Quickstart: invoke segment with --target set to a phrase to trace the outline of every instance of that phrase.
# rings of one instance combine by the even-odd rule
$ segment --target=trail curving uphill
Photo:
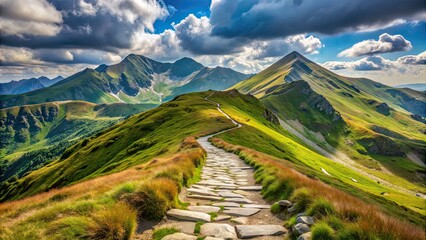
[[[205,239],[272,239],[282,239],[287,230],[282,225],[282,221],[273,215],[270,210],[270,206],[262,197],[260,193],[262,186],[256,185],[254,177],[254,170],[246,164],[236,155],[215,147],[207,140],[212,136],[241,127],[241,125],[220,109],[220,104],[208,99],[214,92],[204,99],[217,105],[217,109],[225,116],[232,121],[235,127],[213,134],[199,138],[198,142],[207,152],[206,162],[201,171],[201,180],[188,188],[183,188],[179,196],[181,201],[189,203],[188,209],[171,209],[166,213],[167,218],[153,228],[153,230],[172,227],[181,231],[168,236],[162,239],[197,239],[197,237],[208,237]],[[197,222],[204,222],[196,231]],[[150,236],[146,235],[144,239],[149,239]]]

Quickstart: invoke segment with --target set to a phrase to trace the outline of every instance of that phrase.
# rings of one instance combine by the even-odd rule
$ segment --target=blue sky
[[[0,81],[42,76],[53,77],[57,75],[69,76],[87,67],[95,67],[101,63],[112,64],[118,62],[130,53],[145,55],[159,61],[174,61],[183,57],[191,57],[207,66],[222,66],[248,73],[258,72],[292,51],[298,51],[314,61],[340,74],[355,77],[366,77],[391,85],[420,82],[426,82],[426,8],[424,0],[376,0],[372,1],[356,0],[222,0],[84,0],[67,1],[53,0],[18,0],[10,1],[0,0],[4,13],[0,17],[0,30],[2,34],[0,45]]]

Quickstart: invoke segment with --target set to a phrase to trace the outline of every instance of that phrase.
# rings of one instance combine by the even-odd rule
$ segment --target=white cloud
[[[407,51],[412,49],[411,42],[407,40],[401,35],[389,35],[387,32],[379,36],[379,40],[374,40],[372,39],[363,41],[355,44],[350,48],[343,51],[338,54],[339,57],[354,57],[366,55],[371,55],[381,53],[393,52],[398,51]]]
[[[348,62],[340,61],[331,61],[324,63],[324,66],[332,70],[351,69],[358,71],[369,71],[380,70],[389,69],[393,67],[396,67],[395,62],[391,61],[380,56],[370,56],[354,61],[346,61]]]
[[[51,36],[58,34],[62,27],[61,25],[63,21],[61,13],[51,4],[44,0],[34,0],[30,1],[22,0],[15,0],[11,1],[5,0],[0,0],[0,5],[2,14],[0,16],[0,31],[6,35],[16,35],[20,36],[24,35]]]
[[[296,35],[290,36],[285,39],[285,42],[291,44],[295,46],[301,50],[301,52],[309,54],[317,54],[319,53],[318,49],[324,47],[319,38],[317,38],[311,35],[307,37],[307,34],[300,34]]]
[[[162,1],[152,0],[98,0],[96,4],[100,11],[107,11],[113,15],[118,17],[122,21],[126,21],[132,23],[139,23],[145,28],[153,32],[154,30],[153,24],[157,19],[161,19],[169,15],[169,11],[167,7]]]
[[[423,52],[417,55],[408,55],[400,57],[397,60],[397,62],[404,64],[426,64],[426,51]]]
[[[85,2],[85,0],[80,0],[78,3],[80,10],[79,14],[93,16],[97,15],[96,14],[96,10],[95,6],[90,3]]]

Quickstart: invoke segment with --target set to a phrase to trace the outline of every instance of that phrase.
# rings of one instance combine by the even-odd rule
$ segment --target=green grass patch
[[[179,230],[173,227],[168,227],[166,228],[161,228],[154,231],[152,235],[153,240],[160,240],[166,236],[169,235],[179,232]]]

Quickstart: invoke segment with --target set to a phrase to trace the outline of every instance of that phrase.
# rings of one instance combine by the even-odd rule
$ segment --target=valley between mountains
[[[344,77],[326,69],[295,51],[257,74],[246,75],[227,68],[208,68],[189,58],[184,58],[172,63],[162,63],[142,56],[131,54],[118,64],[83,70],[50,86],[43,86],[36,90],[0,96],[0,239],[300,239],[425,239],[426,189],[424,181],[426,173],[426,96],[424,91],[391,87],[363,78]]]

